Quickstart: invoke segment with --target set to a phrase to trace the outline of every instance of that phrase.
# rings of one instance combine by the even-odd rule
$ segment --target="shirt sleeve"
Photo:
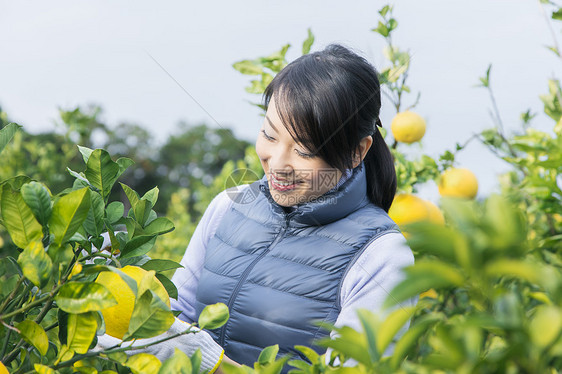
[[[209,241],[217,230],[219,224],[227,210],[231,207],[232,201],[225,190],[218,194],[211,202],[204,213],[193,234],[183,257],[180,263],[183,267],[178,269],[174,274],[171,280],[175,285],[178,290],[178,296],[177,300],[171,298],[170,301],[172,310],[182,311],[178,318],[186,322],[195,323],[196,315],[194,304],[198,283],[204,264],[206,249]]]
[[[405,301],[392,308],[383,311],[382,305],[394,287],[404,279],[403,268],[414,264],[414,256],[405,239],[401,233],[388,233],[370,243],[350,269],[343,281],[340,293],[341,310],[335,323],[336,327],[348,326],[358,331],[362,331],[362,327],[357,315],[357,309],[368,309],[383,319],[394,309],[407,306],[414,306],[417,302],[417,297]],[[391,355],[394,348],[394,341],[384,352],[383,356]],[[395,339],[399,338],[409,327],[409,322],[400,330]],[[355,365],[356,361],[350,360],[345,365]],[[328,350],[325,361],[329,362],[330,350]],[[333,339],[337,333],[333,330],[330,335]]]

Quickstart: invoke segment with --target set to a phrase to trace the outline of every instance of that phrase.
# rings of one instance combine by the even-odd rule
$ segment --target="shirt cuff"
[[[195,340],[195,341],[191,348],[192,352],[185,352],[189,355],[192,355],[196,348],[200,349],[202,355],[202,359],[200,369],[202,371],[207,371],[211,374],[220,366],[224,356],[224,349],[214,341],[210,334],[203,330],[203,331],[192,325],[192,329],[197,332],[194,334],[190,334],[186,335],[186,340]],[[176,318],[176,320],[172,326],[171,330],[182,331],[191,324],[187,323]]]
[[[210,370],[209,374],[213,374],[218,368],[221,364],[223,360],[224,356],[224,350],[223,350],[220,356],[218,361],[212,369]]]

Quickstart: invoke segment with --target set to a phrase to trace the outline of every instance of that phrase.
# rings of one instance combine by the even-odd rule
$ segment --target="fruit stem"
[[[10,317],[15,316],[28,310],[38,305],[39,305],[50,298],[53,298],[54,296],[58,291],[62,285],[58,285],[54,287],[52,291],[48,294],[32,302],[21,308],[6,314],[2,315],[0,315],[0,320],[3,320]]]
[[[147,344],[136,346],[119,347],[119,345],[115,346],[103,351],[94,351],[79,355],[75,355],[72,359],[62,362],[56,365],[52,368],[56,370],[63,367],[67,367],[78,361],[88,357],[96,356],[101,353],[106,354],[110,354],[114,353],[130,351],[143,349],[175,338],[184,335],[191,333],[196,333],[196,331],[192,330],[193,326],[191,324],[188,329],[184,331],[175,334]]]

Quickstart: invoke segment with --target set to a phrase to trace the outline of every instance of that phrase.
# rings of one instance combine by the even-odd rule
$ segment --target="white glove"
[[[202,360],[200,370],[214,372],[222,360],[225,351],[216,343],[208,333],[195,327],[191,327],[192,330],[197,332],[179,336],[151,346],[141,349],[126,351],[126,355],[132,355],[143,352],[151,354],[157,357],[160,361],[164,361],[173,355],[176,347],[189,357],[191,357],[199,347],[202,355]],[[110,336],[106,334],[98,336],[98,342],[94,350],[103,350],[117,345],[121,343],[121,347],[136,346],[142,346],[185,331],[192,325],[175,317],[175,321],[169,329],[162,334],[152,338],[142,339],[138,339],[133,342],[126,342],[122,343],[122,340]]]

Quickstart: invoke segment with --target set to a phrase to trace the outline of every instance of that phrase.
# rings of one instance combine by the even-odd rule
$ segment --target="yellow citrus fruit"
[[[132,291],[119,275],[112,272],[101,272],[95,281],[106,287],[116,299],[119,304],[102,310],[102,314],[106,325],[106,333],[111,336],[117,338],[122,339],[128,329],[129,324],[133,311],[136,297]],[[139,287],[141,281],[148,272],[140,267],[132,266],[125,266],[120,270],[134,279]],[[169,296],[164,287],[155,276],[152,283],[155,286],[151,288],[161,300],[170,306]]]
[[[7,369],[1,361],[0,363],[0,374],[9,374],[8,370]]]
[[[426,200],[424,200],[425,203],[429,211],[429,221],[440,224],[445,224],[445,220],[443,215],[439,207],[430,201]]]
[[[419,141],[424,136],[426,129],[426,121],[419,115],[410,111],[405,111],[397,114],[393,119],[391,123],[391,130],[396,141],[406,143],[411,143]]]
[[[476,196],[478,189],[478,182],[476,176],[469,170],[465,168],[448,168],[441,176],[439,180],[438,187],[439,192],[442,196],[455,197],[459,197],[471,199]]]
[[[391,218],[398,226],[402,226],[414,222],[426,220],[430,217],[430,212],[428,207],[424,200],[414,195],[408,194],[397,194],[395,197],[388,213]]]

